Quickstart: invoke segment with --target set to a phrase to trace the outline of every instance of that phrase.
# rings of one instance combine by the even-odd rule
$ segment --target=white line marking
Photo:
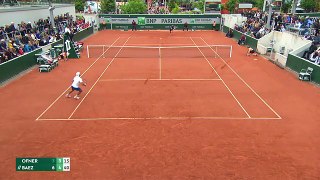
[[[161,48],[159,48],[159,72],[160,70],[159,74],[161,80],[162,78],[162,68],[161,55]],[[161,47],[161,39],[163,38],[160,38],[160,43],[159,47]]]
[[[231,94],[238,104],[246,114],[250,119],[251,117],[242,105],[235,96],[232,92],[230,88],[228,87],[224,81],[217,72],[210,62],[203,53],[199,47],[198,48],[198,49],[203,56],[211,67],[216,73],[219,78],[220,80],[221,78],[221,80],[227,89]],[[196,46],[196,44],[192,38],[191,36],[190,38],[193,42]]]
[[[173,37],[169,36],[171,37],[162,37],[162,39],[168,39],[177,38],[181,38],[185,39],[189,37],[181,36],[171,36]],[[138,37],[131,37],[134,38],[140,38],[147,39],[145,38],[151,39],[152,39],[152,38],[144,36],[142,37],[136,36]],[[195,36],[194,38],[201,38],[199,36],[197,37]],[[157,37],[153,38],[156,39],[156,38]]]
[[[226,62],[222,57],[218,55],[218,56],[231,70],[231,72],[232,70],[234,74],[235,73],[238,78],[252,91],[265,105],[279,118],[281,119],[281,116],[267,103],[266,102],[263,98],[262,100],[262,97],[259,95],[239,76],[231,66],[230,67],[228,63],[226,63]],[[208,43],[201,37],[200,37],[202,40],[203,41],[208,45]],[[213,51],[215,51],[212,48],[210,49]]]
[[[139,44],[133,43],[135,44],[131,43],[133,44],[127,44],[127,46],[152,46],[159,47],[159,44]],[[162,43],[163,47],[178,46],[191,46],[194,44],[163,44]]]
[[[61,95],[57,97],[45,110],[46,111],[44,111],[35,119],[37,120],[41,117],[56,103],[70,88],[70,86],[68,86],[68,88],[60,94]],[[102,57],[105,52],[95,60],[82,74],[81,76],[83,76],[97,61]],[[117,42],[120,38],[119,36],[113,43],[112,45]],[[109,49],[105,50],[108,51],[108,50]]]
[[[100,82],[116,81],[148,81],[146,80],[151,81],[221,81],[221,79],[101,79]]]
[[[123,47],[124,46],[116,46],[100,45],[86,45],[90,48],[91,47],[104,47],[121,48],[126,48],[143,49],[159,49],[157,48],[166,49],[173,49],[190,48],[202,48],[219,47],[231,47],[231,45],[213,45],[199,46],[191,45],[175,46],[160,46],[160,48],[158,44],[158,46],[131,46],[127,45]]]
[[[122,47],[113,58],[101,74],[93,85],[86,94],[81,100],[79,104],[78,104],[74,110],[68,118],[69,119],[70,119],[82,103],[85,99],[87,96],[92,90],[100,79],[104,74],[106,71],[110,66],[115,59],[122,49]],[[131,38],[129,37],[124,44],[125,45],[127,41]]]
[[[282,118],[270,117],[253,117],[249,118],[245,117],[109,117],[107,118],[83,118],[61,119],[40,119],[38,120],[47,121],[76,121],[87,120],[91,121],[100,120],[210,120],[214,119],[227,120],[278,120]]]

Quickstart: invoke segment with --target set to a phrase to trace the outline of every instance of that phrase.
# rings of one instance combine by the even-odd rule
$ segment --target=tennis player
[[[248,56],[252,56],[251,55],[257,56],[257,54],[254,49],[253,49],[250,47],[248,47],[248,50],[246,55]]]
[[[170,33],[176,28],[174,27],[176,26],[172,25],[170,27]]]
[[[79,95],[81,94],[82,90],[79,86],[81,84],[83,84],[85,87],[86,85],[85,81],[84,83],[81,77],[80,76],[80,72],[77,72],[75,78],[74,76],[73,81],[71,87],[71,91],[67,94],[66,95],[67,98],[70,98],[71,97],[71,93],[74,91],[78,91],[78,93],[73,97],[76,99],[80,99],[80,96]]]

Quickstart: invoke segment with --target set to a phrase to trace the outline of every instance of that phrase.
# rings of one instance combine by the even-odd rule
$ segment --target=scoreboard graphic
[[[66,172],[70,171],[71,160],[70,157],[63,157],[59,158],[16,158],[16,171],[55,171]]]

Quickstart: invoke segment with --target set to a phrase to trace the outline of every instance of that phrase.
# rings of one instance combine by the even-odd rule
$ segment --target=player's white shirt
[[[75,76],[73,80],[72,87],[77,88],[79,87],[79,84],[83,82],[81,77],[77,76]]]

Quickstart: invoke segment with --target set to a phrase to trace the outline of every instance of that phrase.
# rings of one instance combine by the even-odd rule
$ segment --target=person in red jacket
[[[136,25],[137,25],[135,21],[133,19],[132,24],[132,31],[135,30],[136,31],[137,30]]]

